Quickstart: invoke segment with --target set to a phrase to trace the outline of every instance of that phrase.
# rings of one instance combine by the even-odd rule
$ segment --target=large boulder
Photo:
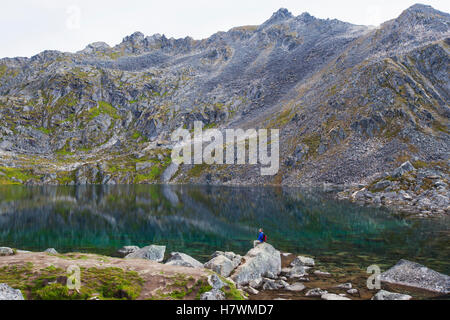
[[[406,260],[402,260],[393,267],[380,275],[380,280],[383,282],[392,284],[418,288],[434,292],[445,294],[450,294],[450,276],[442,274],[417,263],[411,262]]]
[[[217,273],[226,278],[230,276],[233,270],[239,266],[242,260],[242,257],[231,252],[223,253],[225,252],[216,252],[211,260],[204,265],[205,268],[210,269]]]
[[[412,298],[411,296],[402,294],[394,293],[383,290],[379,291],[371,300],[411,300]]]
[[[0,300],[24,300],[24,298],[20,290],[17,290],[12,288],[6,284],[0,284]]]
[[[7,256],[14,255],[14,250],[10,248],[6,247],[0,247],[0,256]]]
[[[163,246],[151,245],[138,250],[128,255],[124,258],[129,259],[144,259],[153,261],[157,262],[161,262],[164,260],[164,256],[166,248],[167,247]]]
[[[183,253],[173,252],[175,253],[171,253],[171,257],[166,263],[166,265],[179,266],[187,267],[192,268],[203,268],[203,264],[198,261],[190,256]]]
[[[125,257],[129,255],[130,254],[134,253],[139,250],[139,247],[135,246],[125,246],[123,247],[117,251],[118,255],[121,257]]]
[[[281,272],[281,253],[268,243],[264,243],[257,246],[248,252],[244,258],[245,262],[237,268],[231,278],[240,286],[247,285],[250,281],[259,279],[268,274],[275,275],[279,275]]]

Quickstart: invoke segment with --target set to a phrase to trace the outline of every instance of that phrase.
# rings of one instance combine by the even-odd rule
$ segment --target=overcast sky
[[[418,1],[411,0],[276,0],[124,0],[19,0],[7,1],[1,0],[0,5],[2,16],[0,20],[0,33],[2,44],[0,48],[0,57],[31,56],[47,49],[73,52],[83,49],[87,44],[97,41],[103,41],[111,45],[117,45],[125,36],[139,30],[148,36],[157,33],[164,34],[168,37],[184,37],[189,35],[196,39],[206,38],[218,31],[226,31],[235,26],[260,24],[266,20],[281,7],[288,8],[295,16],[307,11],[318,18],[334,18],[357,24],[376,25],[396,17],[405,9]],[[421,3],[428,4],[441,11],[450,12],[450,0],[422,0]]]

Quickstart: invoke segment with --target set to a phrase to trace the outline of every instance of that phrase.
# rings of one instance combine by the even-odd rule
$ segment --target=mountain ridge
[[[0,183],[39,184],[76,184],[95,183],[108,184],[153,183],[166,182],[177,183],[277,185],[357,184],[366,183],[408,160],[441,168],[444,183],[448,178],[450,92],[448,74],[450,34],[450,15],[423,5],[416,5],[407,9],[397,18],[386,22],[375,29],[330,19],[317,19],[306,13],[294,17],[287,9],[280,9],[261,25],[237,27],[202,40],[168,38],[158,34],[150,36],[135,32],[113,47],[101,42],[91,44],[76,53],[46,51],[30,58],[9,58],[0,60]],[[194,121],[203,121],[205,126],[219,128],[276,128],[281,130],[281,169],[276,177],[261,177],[257,166],[182,166],[175,171],[170,165],[170,134],[179,127],[193,128]],[[165,174],[170,166],[171,174]]]

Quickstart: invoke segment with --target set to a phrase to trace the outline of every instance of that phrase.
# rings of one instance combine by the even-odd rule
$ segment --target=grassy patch
[[[90,110],[89,111],[89,121],[92,120],[97,117],[101,114],[106,114],[110,116],[111,118],[116,119],[120,119],[120,117],[117,113],[117,111],[112,105],[107,102],[103,101],[99,101],[97,107]]]
[[[5,283],[16,289],[21,290],[24,295],[30,299],[37,300],[85,300],[91,297],[96,296],[102,299],[109,299],[114,300],[123,299],[132,300],[138,298],[142,289],[143,281],[136,272],[130,271],[125,271],[119,268],[81,268],[81,287],[78,292],[67,288],[67,274],[65,270],[51,266],[34,272],[32,263],[21,266],[9,266],[0,268],[0,283]]]

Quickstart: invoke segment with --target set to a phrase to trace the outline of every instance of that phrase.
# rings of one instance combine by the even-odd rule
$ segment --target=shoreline
[[[144,248],[132,247],[125,247],[118,251],[122,258],[94,254],[74,253],[59,254],[55,249],[49,249],[44,252],[33,252],[0,248],[0,284],[5,283],[15,290],[22,289],[24,296],[29,299],[39,299],[56,298],[59,293],[62,299],[89,300],[114,299],[139,300],[371,300],[376,300],[387,293],[410,299],[438,299],[450,293],[448,284],[445,293],[433,292],[425,288],[432,282],[419,284],[426,289],[417,285],[407,286],[403,284],[383,282],[381,288],[371,290],[367,288],[367,280],[370,275],[365,270],[355,267],[336,270],[321,263],[317,264],[315,258],[277,251],[268,243],[256,247],[243,256],[228,252],[217,251],[211,256],[211,260],[204,264],[183,253],[171,253],[169,260],[164,258],[165,247],[152,245]],[[61,286],[67,278],[64,270],[72,265],[80,266],[83,285],[88,287],[80,291],[85,295],[80,296],[70,291],[61,291]],[[121,285],[109,288],[110,292],[93,292],[99,290],[95,285],[84,283],[82,277],[88,277],[98,281],[99,273],[104,277],[118,277],[129,284],[131,292],[123,292]],[[262,266],[260,271],[251,264],[253,258]],[[449,277],[422,266],[445,279],[440,281],[448,281]],[[29,282],[36,283],[36,275],[39,279],[41,287],[33,287]],[[136,280],[132,285],[127,282],[129,277]],[[388,300],[396,300],[395,296],[389,295]],[[218,289],[213,286],[217,282],[221,283]]]

